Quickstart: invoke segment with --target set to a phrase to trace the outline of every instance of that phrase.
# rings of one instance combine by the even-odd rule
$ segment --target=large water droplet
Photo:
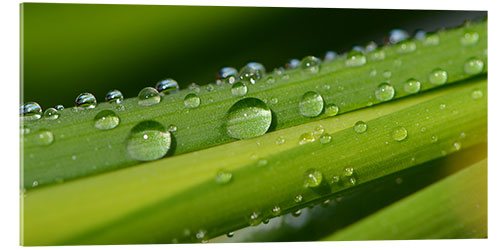
[[[355,67],[363,65],[366,63],[366,57],[362,53],[358,51],[352,50],[347,55],[346,62],[345,60],[345,65],[348,67]]]
[[[303,58],[301,62],[301,65],[302,69],[306,71],[306,72],[317,73],[319,72],[320,66],[320,59],[316,57],[312,56],[308,56],[304,58]]]
[[[46,146],[52,144],[54,140],[54,136],[52,132],[49,130],[43,129],[39,131],[34,135],[35,140],[34,138],[36,144],[42,146]]]
[[[392,138],[397,141],[402,141],[406,139],[407,137],[408,132],[407,132],[406,128],[402,127],[403,126],[399,126],[395,128],[394,129],[392,132]]]
[[[225,127],[229,136],[238,139],[244,139],[259,136],[265,134],[271,125],[272,117],[271,109],[261,100],[254,98],[245,98],[235,103],[228,111],[225,121]]]
[[[59,112],[54,108],[51,108],[47,109],[44,113],[44,119],[50,120],[54,120],[59,118]]]
[[[92,109],[96,107],[97,101],[94,95],[90,93],[80,93],[82,94],[78,95],[75,101],[75,104],[77,108],[82,109]]]
[[[231,84],[235,82],[238,77],[238,72],[235,68],[231,67],[224,67],[219,71],[217,75],[217,79],[221,80],[224,82],[229,83]]]
[[[392,100],[395,94],[395,91],[392,85],[391,85],[387,83],[382,83],[376,88],[375,93],[376,98],[381,101],[387,101]]]
[[[112,129],[118,126],[120,122],[118,115],[114,112],[110,110],[103,110],[98,113],[94,118],[94,126],[99,129],[103,130],[107,130]]]
[[[138,104],[142,106],[149,106],[157,104],[161,101],[161,97],[159,93],[155,88],[149,87],[145,87],[139,92],[138,97]]]
[[[233,96],[242,96],[246,95],[247,91],[248,90],[246,85],[242,82],[237,82],[233,84],[232,87],[231,91]]]
[[[191,109],[199,107],[199,106],[201,102],[200,98],[194,93],[190,93],[186,95],[184,99],[184,103],[187,108],[191,108]]]
[[[330,105],[326,105],[325,110],[325,114],[330,117],[333,116],[337,115],[339,111],[339,107],[337,105],[333,104],[328,104]]]
[[[354,125],[354,129],[356,133],[364,133],[367,129],[367,124],[363,121],[357,121]]]
[[[116,90],[112,90],[107,93],[105,99],[108,103],[120,103],[122,102],[124,98],[122,93],[118,90],[114,89]]]
[[[432,84],[441,85],[447,82],[447,72],[443,70],[438,68],[438,69],[433,70],[429,76],[429,80]]]
[[[225,171],[219,171],[216,176],[215,178],[215,182],[218,184],[226,184],[230,182],[232,178],[232,173]]]
[[[311,91],[305,93],[299,103],[299,110],[302,115],[308,117],[315,117],[321,114],[322,110],[323,112],[324,102],[322,96],[315,92]]]
[[[321,172],[315,169],[308,169],[304,174],[304,186],[307,188],[313,188],[317,187],[321,184],[323,177]]]
[[[465,32],[463,36],[461,37],[461,41],[462,45],[467,46],[471,46],[477,43],[479,39],[479,34],[476,32]]]
[[[156,85],[156,89],[159,93],[164,95],[166,94],[175,93],[179,91],[179,84],[175,80],[171,78],[167,78],[167,79],[160,80]]]
[[[166,155],[171,146],[171,134],[165,130],[165,128],[160,123],[153,121],[146,121],[140,123],[134,127],[126,140],[126,144],[125,144],[128,155],[135,160],[146,161],[156,160]]]
[[[484,65],[483,61],[477,58],[471,58],[465,63],[464,67],[465,73],[473,75],[478,74],[482,72]]]
[[[405,92],[410,94],[414,94],[419,92],[421,87],[421,83],[417,80],[412,78],[408,80],[407,80],[405,84],[404,85],[404,90]]]
[[[400,53],[408,53],[412,52],[416,50],[416,43],[412,41],[403,41],[398,45],[397,50]]]

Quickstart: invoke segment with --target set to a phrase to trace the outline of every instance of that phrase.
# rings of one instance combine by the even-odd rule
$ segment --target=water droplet
[[[187,108],[189,108],[193,109],[199,107],[200,103],[201,102],[199,97],[194,93],[190,93],[186,95],[184,99],[184,103]]]
[[[235,68],[231,67],[224,67],[219,71],[217,75],[217,79],[218,79],[231,84],[235,82],[238,77],[238,72]]]
[[[356,133],[364,133],[367,129],[367,124],[363,121],[357,121],[354,125],[354,129]]]
[[[295,217],[299,217],[301,214],[302,210],[298,209],[300,210],[297,210],[291,213],[292,216]]]
[[[279,100],[277,97],[273,97],[271,100],[271,104],[277,104]]]
[[[59,112],[54,108],[51,108],[47,109],[44,113],[44,119],[50,120],[54,120],[59,118]]]
[[[315,117],[321,114],[322,110],[323,112],[324,102],[322,96],[315,92],[311,91],[305,93],[299,103],[299,110],[302,115],[308,117]]]
[[[82,109],[92,109],[96,107],[97,101],[94,95],[90,93],[80,93],[82,94],[78,95],[75,101],[75,104],[77,108]]]
[[[138,97],[138,104],[142,106],[149,106],[157,104],[161,101],[161,97],[158,91],[155,89],[151,87],[145,87],[139,92]]]
[[[294,199],[295,202],[298,203],[302,202],[303,198],[302,195],[299,194],[295,196]]]
[[[265,167],[268,163],[269,162],[265,159],[261,159],[257,162],[257,166],[260,167]]]
[[[319,140],[321,142],[319,143],[326,144],[328,143],[331,142],[332,137],[329,135],[325,135],[327,134],[323,135],[322,135]]]
[[[483,93],[482,91],[478,89],[474,89],[472,92],[471,97],[476,100],[479,99],[481,99],[483,97]]]
[[[43,146],[46,146],[52,144],[54,140],[54,136],[52,132],[49,130],[43,129],[39,131],[35,134],[34,140],[37,145]]]
[[[461,143],[459,142],[454,142],[453,144],[453,148],[457,151],[461,149]]]
[[[409,38],[410,37],[408,33],[404,30],[400,29],[394,29],[389,32],[389,35],[387,39],[390,44],[395,44],[403,41]]]
[[[397,141],[402,141],[406,139],[408,134],[407,129],[401,126],[395,127],[392,133],[392,138]]]
[[[463,139],[466,137],[466,133],[464,132],[463,132],[460,134],[460,138]]]
[[[260,213],[256,212],[253,212],[249,217],[249,223],[251,226],[255,226],[259,225],[262,221],[262,217],[261,217]]]
[[[233,96],[244,96],[247,92],[247,86],[242,82],[237,82],[233,84],[232,87],[231,91]]]
[[[198,93],[202,90],[200,90],[200,86],[197,84],[193,82],[193,83],[190,84],[188,88],[190,90],[196,92],[194,93]]]
[[[104,110],[102,111],[101,111],[95,116],[94,121],[94,127],[103,130],[107,130],[112,129],[118,126],[120,122],[118,115],[114,112],[110,110]]]
[[[281,208],[280,207],[276,205],[276,207],[275,205],[272,209],[272,214],[275,216],[279,215],[281,211]]]
[[[349,168],[345,168],[344,171],[344,176],[350,177],[348,176],[353,176],[354,172],[354,168],[350,167]]]
[[[257,82],[256,81],[260,80],[265,73],[265,69],[263,65],[259,63],[253,62],[251,62],[242,67],[239,73],[240,77],[240,78],[243,82],[248,83],[254,84]]]
[[[423,45],[428,47],[429,46],[435,46],[439,44],[439,36],[436,34],[428,34],[424,40],[423,43]]]
[[[281,144],[285,143],[285,138],[282,136],[280,136],[276,139],[275,143],[279,145],[281,145]]]
[[[346,62],[345,60],[345,65],[348,67],[355,67],[363,65],[366,63],[366,57],[362,53],[358,51],[352,50],[347,55]]]
[[[441,85],[447,82],[447,72],[439,68],[432,71],[429,77],[429,79],[432,84]]]
[[[331,183],[339,183],[340,181],[340,177],[336,175],[331,178]]]
[[[301,65],[301,61],[297,59],[292,59],[287,63],[286,63],[285,67],[288,69],[293,69],[299,67]]]
[[[349,179],[349,183],[352,185],[356,185],[357,181],[356,178],[352,177],[350,178]]]
[[[434,143],[438,142],[438,137],[434,135],[432,136],[431,137],[431,142]]]
[[[383,77],[386,78],[390,78],[392,76],[392,72],[387,70],[383,72]]]
[[[196,238],[199,239],[205,239],[206,235],[206,231],[201,229],[196,233]]]
[[[413,78],[410,79],[405,82],[404,87],[404,91],[410,94],[414,94],[419,92],[421,87],[421,83],[417,80]]]
[[[266,83],[271,84],[275,83],[276,81],[275,77],[272,76],[268,76],[266,79]]]
[[[337,56],[337,53],[333,51],[327,51],[325,54],[324,58],[324,62],[329,62],[335,60]]]
[[[158,81],[156,85],[156,89],[159,93],[163,95],[173,93],[175,93],[179,91],[179,84],[175,80],[171,78],[166,78],[168,79],[165,79]]]
[[[424,30],[418,29],[420,30],[416,30],[413,37],[416,39],[414,40],[423,41],[425,39],[427,34],[426,33]]]
[[[166,129],[160,123],[153,121],[146,121],[140,123],[133,128],[126,140],[126,144],[125,144],[128,155],[135,160],[144,161],[149,161],[159,159],[166,155],[171,145],[171,133],[164,130]]]
[[[313,132],[306,132],[308,133],[303,133],[299,138],[299,145],[302,145],[307,143],[314,142],[316,139]]]
[[[473,75],[481,73],[483,70],[484,65],[483,61],[477,58],[471,58],[465,63],[464,68],[465,72],[468,74]]]
[[[232,173],[226,171],[222,171],[222,170],[218,172],[215,178],[215,182],[218,184],[226,184],[230,182],[232,178]]]
[[[366,45],[364,49],[364,53],[368,53],[372,52],[376,50],[378,46],[376,42],[372,41],[370,42]]]
[[[313,133],[315,136],[316,137],[317,137],[323,134],[324,132],[324,127],[320,125],[316,127],[315,128],[313,132]]]
[[[177,130],[177,126],[173,124],[170,124],[168,128],[168,131],[171,132],[176,132]]]
[[[112,90],[107,93],[105,99],[108,103],[120,103],[122,102],[124,98],[122,93],[118,90],[114,89],[116,90]]]
[[[339,107],[337,105],[333,104],[328,104],[330,105],[326,105],[325,110],[325,114],[330,117],[337,115],[339,111]]]
[[[32,187],[37,187],[39,185],[38,181],[34,180],[32,184]]]
[[[315,169],[308,169],[304,174],[304,186],[307,188],[312,188],[317,187],[321,184],[323,177],[321,172]]]
[[[370,59],[374,61],[379,61],[385,59],[385,52],[383,50],[379,49],[376,50],[372,53],[370,55]]]
[[[442,110],[446,108],[446,104],[442,103],[441,105],[440,103],[440,109]]]
[[[402,41],[398,46],[397,51],[400,53],[408,53],[412,52],[416,50],[416,43],[412,41]]]
[[[226,234],[228,238],[230,238],[234,236],[234,232],[230,232]]]
[[[259,136],[265,134],[271,125],[272,117],[271,111],[267,105],[259,99],[253,98],[246,98],[236,102],[229,110],[225,122],[225,127],[229,136],[238,139],[244,139]]]
[[[57,111],[61,111],[64,110],[64,106],[62,105],[56,105],[55,108]]]
[[[479,39],[479,34],[476,32],[465,32],[463,36],[461,37],[461,41],[462,45],[467,46],[471,46],[477,43]]]
[[[35,102],[28,102],[20,107],[20,115],[22,115],[23,120],[27,120],[29,121],[41,119],[39,118],[42,117],[42,107],[39,106],[41,105]]]
[[[393,86],[388,83],[382,83],[376,88],[375,93],[376,98],[381,101],[387,101],[392,100],[395,94],[395,91],[393,87]]]
[[[306,56],[308,57],[304,57],[301,62],[301,68],[307,72],[316,73],[318,73],[320,68],[320,63],[321,63],[319,58],[312,56]]]

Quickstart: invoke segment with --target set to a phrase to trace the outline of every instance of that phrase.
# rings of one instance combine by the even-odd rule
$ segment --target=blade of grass
[[[409,41],[415,44],[416,50],[402,53],[401,48],[411,46],[406,43],[383,47],[380,50],[366,54],[366,64],[358,67],[346,67],[346,57],[329,63],[322,64],[319,73],[314,74],[302,69],[292,69],[280,74],[271,74],[256,84],[248,86],[248,93],[243,97],[233,97],[230,84],[217,86],[211,85],[201,88],[186,89],[174,94],[165,96],[159,104],[147,107],[139,105],[137,98],[126,99],[122,104],[100,103],[95,109],[81,110],[70,108],[63,110],[56,121],[42,120],[22,122],[23,131],[33,131],[22,136],[21,144],[22,162],[22,172],[21,187],[28,189],[38,186],[65,181],[141,163],[128,154],[125,144],[133,127],[144,121],[157,121],[165,131],[172,124],[178,128],[172,135],[173,142],[167,155],[181,154],[233,141],[225,128],[225,119],[232,105],[244,98],[252,97],[263,101],[269,106],[273,116],[270,131],[278,130],[326,118],[328,114],[324,113],[314,118],[306,117],[300,114],[299,103],[303,95],[309,91],[314,91],[322,96],[321,105],[338,105],[341,114],[383,102],[375,97],[375,90],[382,82],[389,82],[395,89],[395,99],[411,95],[403,89],[408,79],[415,78],[422,83],[421,91],[426,91],[443,85],[430,83],[429,76],[435,69],[440,68],[448,72],[447,83],[452,83],[471,77],[464,69],[464,64],[472,57],[476,57],[484,62],[483,73],[487,70],[487,23],[485,21],[468,26],[436,33],[433,37],[438,39],[438,44],[427,46],[425,41]],[[116,113],[120,120],[118,127],[108,130],[99,130],[94,126],[96,114],[104,110],[110,110]],[[38,131],[51,130],[54,142],[49,145],[37,145]],[[192,109],[185,107],[184,98],[189,93],[197,93],[201,103],[199,107]],[[466,32],[477,33],[479,39],[475,44],[465,46],[461,43]],[[373,56],[378,53],[384,53],[385,60],[375,60]],[[384,72],[389,72],[391,76],[388,80]],[[275,83],[269,83],[269,77],[274,79]],[[255,127],[248,125],[248,130],[252,131]]]
[[[56,185],[33,189],[24,194],[22,206],[24,210],[23,245],[159,243],[176,241],[187,242],[211,238],[259,222],[263,219],[273,217],[271,209],[275,206],[284,214],[323,200],[351,187],[348,176],[344,176],[344,168],[354,167],[353,177],[358,185],[486,141],[486,127],[487,83],[484,78],[477,78],[465,83],[344,115],[274,132],[261,137],[237,142],[91,177]],[[297,135],[304,133],[308,134],[322,130],[332,136],[331,142],[323,143],[317,139],[313,142],[299,145]],[[304,188],[304,173],[311,168],[315,168],[322,173],[323,180],[318,188]],[[392,140],[393,129],[399,126],[405,126],[409,137],[402,141]],[[363,119],[369,127],[365,133],[357,134],[352,127],[354,121]],[[214,179],[222,169],[233,178],[226,184],[217,183]],[[282,136],[290,144],[276,144],[276,139]],[[331,184],[332,176],[340,176],[340,182]],[[230,150],[237,148],[245,151],[241,155]],[[293,201],[297,195],[301,195],[302,202]],[[259,148],[259,155],[252,155],[255,147]],[[248,221],[253,212],[259,215]],[[433,141],[433,135],[440,139]],[[477,93],[483,93],[479,99]]]

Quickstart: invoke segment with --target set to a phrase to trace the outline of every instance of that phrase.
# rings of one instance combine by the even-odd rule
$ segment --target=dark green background
[[[21,58],[22,62],[21,101],[38,101],[44,109],[57,104],[72,106],[77,95],[82,92],[91,92],[102,102],[107,90],[120,89],[126,97],[134,97],[144,86],[154,86],[157,81],[165,77],[173,77],[183,86],[195,82],[201,85],[214,81],[217,71],[224,66],[242,67],[246,62],[255,61],[263,63],[268,71],[283,65],[291,58],[301,58],[307,55],[323,56],[328,49],[343,53],[355,45],[364,45],[372,40],[380,44],[389,30],[400,27],[412,33],[419,28],[432,32],[440,28],[459,26],[467,19],[477,20],[486,16],[486,12],[470,11],[435,11],[293,8],[168,6],[63,4],[23,3],[21,7]]]

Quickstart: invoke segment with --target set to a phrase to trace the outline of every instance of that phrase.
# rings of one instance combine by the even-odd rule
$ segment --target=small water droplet
[[[184,105],[188,108],[194,109],[195,108],[199,107],[199,106],[201,102],[200,98],[194,93],[190,93],[186,95],[184,99]]]
[[[460,138],[463,139],[466,137],[466,133],[464,132],[463,132],[460,134]]]
[[[229,238],[230,238],[234,236],[234,232],[230,232],[225,235]]]
[[[413,36],[415,40],[422,41],[424,40],[427,34],[426,33],[424,30],[419,29],[415,31],[414,36]]]
[[[303,133],[299,138],[299,145],[302,145],[307,143],[314,142],[316,139],[313,132],[306,132],[308,133]]]
[[[266,133],[270,126],[272,121],[272,113],[268,106],[260,100],[255,98],[245,98],[235,103],[229,110],[225,120],[225,127],[229,136],[236,139],[243,139],[250,138],[262,135]]]
[[[466,46],[470,46],[474,45],[478,42],[479,38],[479,34],[476,32],[465,32],[463,36],[461,37],[461,41],[462,45]]]
[[[59,118],[59,112],[54,108],[51,108],[47,109],[44,113],[44,119],[50,120],[54,120]]]
[[[356,178],[352,177],[350,178],[349,179],[349,183],[352,185],[356,185],[357,181]]]
[[[297,68],[301,65],[301,61],[298,59],[292,59],[287,63],[286,63],[285,67],[288,69],[292,69]]]
[[[324,127],[321,125],[320,125],[316,127],[315,128],[313,132],[313,133],[315,136],[316,137],[317,137],[323,134],[324,132]]]
[[[277,104],[279,100],[278,99],[277,97],[273,97],[271,100],[271,104]]]
[[[484,65],[483,61],[475,57],[473,58],[468,59],[464,66],[464,69],[467,74],[473,75],[481,73],[483,70]]]
[[[61,111],[64,110],[64,106],[62,105],[56,105],[55,108],[57,111]]]
[[[336,175],[331,178],[331,183],[339,183],[340,181],[340,177]]]
[[[423,42],[423,45],[427,47],[431,46],[435,46],[439,44],[439,36],[436,34],[427,34]]]
[[[432,135],[431,138],[431,142],[434,143],[438,142],[438,137],[434,135]]]
[[[259,63],[255,62],[250,62],[240,69],[239,76],[240,74],[240,78],[243,82],[248,83],[254,84],[257,82],[256,81],[260,80],[265,73],[265,69],[263,65]]]
[[[397,141],[402,141],[406,139],[408,134],[407,129],[401,126],[395,127],[392,133],[392,138]]]
[[[382,83],[376,88],[375,93],[376,98],[381,101],[387,101],[392,100],[395,94],[395,91],[393,87],[393,86],[388,83]]]
[[[344,176],[350,177],[348,176],[353,176],[354,172],[354,168],[350,167],[349,168],[345,168],[344,171]]]
[[[142,106],[149,106],[157,104],[161,101],[161,97],[159,93],[155,88],[149,87],[145,87],[139,92],[138,97],[138,104]]]
[[[199,239],[205,239],[206,235],[206,231],[201,229],[196,233],[196,238]]]
[[[294,199],[295,202],[298,203],[302,202],[303,198],[302,195],[299,194],[295,196]]]
[[[387,70],[383,72],[383,77],[386,78],[390,78],[392,76],[392,72]]]
[[[302,211],[303,210],[298,209],[300,210],[297,210],[291,213],[292,216],[295,217],[299,217],[301,215]]]
[[[318,73],[320,68],[320,63],[321,63],[319,58],[312,56],[306,56],[308,57],[304,57],[301,62],[301,68],[307,72],[314,73]]]
[[[441,85],[445,83],[446,83],[447,79],[448,76],[446,71],[443,70],[438,68],[438,69],[433,70],[429,76],[429,80],[432,84]]]
[[[168,128],[168,131],[171,132],[176,132],[177,130],[177,126],[173,124],[170,124]]]
[[[284,143],[285,143],[285,138],[283,136],[279,136],[275,141],[276,144],[280,145]]]
[[[453,144],[453,148],[457,151],[460,150],[462,145],[461,144],[461,143],[457,141],[458,142],[454,142]]]
[[[366,57],[362,53],[358,51],[352,50],[347,55],[346,62],[345,60],[345,65],[348,67],[356,67],[364,65],[366,62]]]
[[[178,82],[171,78],[166,78],[168,79],[165,79],[158,81],[155,87],[158,92],[163,95],[173,93],[175,93],[179,91],[179,86]]]
[[[199,93],[201,90],[200,91],[200,86],[197,84],[193,82],[194,83],[191,83],[188,87],[188,89],[195,92],[195,93]]]
[[[268,163],[269,162],[265,159],[261,159],[257,162],[257,166],[260,167],[265,167]]]
[[[242,96],[246,95],[246,94],[248,90],[246,85],[242,82],[237,82],[233,84],[231,90],[233,96]]]
[[[259,225],[262,221],[262,216],[257,212],[253,212],[249,217],[249,223],[251,226],[255,226]]]
[[[222,170],[218,172],[215,178],[215,182],[218,184],[225,184],[229,183],[232,179],[232,173],[226,171],[222,171]]]
[[[378,49],[376,50],[372,53],[370,55],[370,59],[374,61],[379,61],[385,59],[385,53],[382,49]]]
[[[37,187],[39,184],[37,180],[34,180],[32,184],[32,187]]]
[[[299,110],[302,115],[308,117],[315,117],[319,115],[320,115],[323,110],[324,106],[324,102],[322,96],[315,92],[311,91],[304,93],[299,103]]]
[[[324,58],[324,62],[329,62],[335,60],[337,56],[337,53],[333,51],[327,51],[325,54]]]
[[[363,121],[357,121],[354,125],[354,129],[356,133],[364,133],[367,129],[367,124]]]
[[[82,109],[92,109],[96,107],[97,101],[94,95],[90,93],[80,93],[82,94],[78,95],[75,101],[75,104],[77,108]]]
[[[421,87],[421,83],[417,80],[413,78],[409,78],[411,79],[407,80],[404,86],[404,91],[410,94],[414,94],[419,92]]]
[[[166,155],[171,145],[171,135],[160,123],[153,121],[146,121],[140,123],[133,128],[126,140],[125,144],[128,155],[135,160],[144,161],[149,161],[158,159]]]
[[[397,50],[400,53],[408,53],[412,52],[416,50],[416,43],[412,41],[404,41],[400,43],[399,44]]]
[[[111,103],[122,103],[124,98],[122,93],[118,90],[115,89],[108,92],[105,97],[106,102]]]
[[[94,127],[103,130],[107,130],[112,129],[118,126],[120,122],[120,119],[116,113],[110,110],[103,110],[98,113],[94,118]]]
[[[34,140],[37,145],[43,146],[46,146],[52,144],[54,140],[54,136],[52,132],[49,130],[43,129],[39,131],[35,134]]]
[[[321,142],[319,143],[325,144],[329,143],[329,141],[330,143],[332,138],[331,135],[325,135],[327,134],[323,135],[322,135],[319,140]]]
[[[304,174],[304,186],[307,188],[313,188],[317,187],[321,184],[323,177],[321,172],[315,169],[308,169]]]
[[[221,80],[224,82],[229,83],[231,84],[235,82],[238,77],[238,72],[235,68],[231,67],[224,67],[219,71],[217,75],[217,79]]]
[[[409,38],[410,37],[408,33],[404,30],[400,29],[394,29],[390,31],[387,40],[387,42],[391,44],[395,44],[403,41]]]
[[[271,84],[275,83],[276,81],[275,77],[272,76],[268,76],[266,79],[266,83]]]
[[[444,110],[446,108],[446,104],[442,103],[443,104],[439,104],[441,105],[439,106],[441,110]]]
[[[325,114],[330,117],[337,115],[339,111],[339,107],[337,105],[333,104],[328,104],[330,105],[326,105],[325,110]]]
[[[280,214],[281,210],[281,208],[279,206],[275,205],[272,209],[272,214],[276,216]]]
[[[376,50],[378,46],[374,41],[370,41],[365,47],[364,49],[364,53],[368,53],[372,52]]]

